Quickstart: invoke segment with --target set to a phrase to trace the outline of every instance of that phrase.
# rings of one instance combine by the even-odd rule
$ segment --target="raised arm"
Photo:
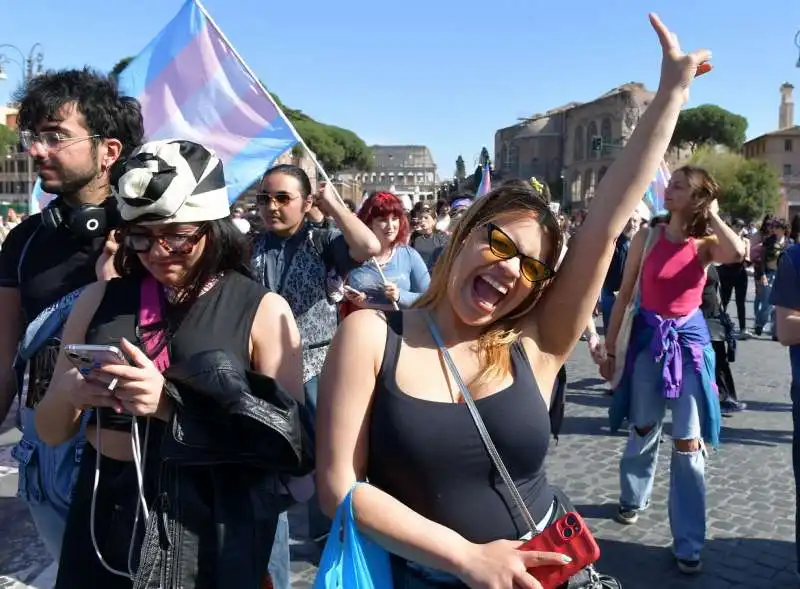
[[[641,118],[628,142],[599,184],[584,223],[570,242],[570,249],[554,281],[533,313],[531,330],[540,350],[555,357],[557,364],[564,361],[578,340],[592,311],[613,254],[613,244],[642,198],[668,147],[681,108],[688,98],[688,89],[694,77],[709,70],[710,52],[703,50],[688,54],[682,52],[676,37],[653,15],[649,15],[652,25],[659,37],[663,54],[660,84],[655,97]]]
[[[745,259],[746,251],[745,241],[729,226],[722,219],[719,215],[719,205],[715,199],[709,209],[709,222],[714,234],[705,240],[708,249],[707,262],[712,263],[730,264],[740,262]]]

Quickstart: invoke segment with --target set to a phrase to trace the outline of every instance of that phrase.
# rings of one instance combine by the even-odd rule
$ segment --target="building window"
[[[602,153],[605,157],[610,152],[612,140],[612,129],[611,122],[610,118],[604,118],[601,124],[600,133],[602,140]]]
[[[599,137],[598,132],[597,124],[593,121],[588,125],[587,131],[586,146],[586,159],[595,159],[599,157],[600,153],[594,149],[595,145],[593,145],[596,137]]]
[[[786,176],[791,176],[792,174],[792,165],[790,164],[784,164],[783,167],[783,175]]]
[[[793,143],[792,139],[785,139],[784,144],[784,151],[787,152],[792,152],[793,150]]]
[[[571,187],[571,198],[572,202],[580,202],[581,198],[581,177],[579,172],[575,171],[572,178]]]
[[[574,149],[573,158],[575,161],[579,161],[583,159],[584,151],[584,129],[582,125],[580,125],[575,129],[574,138]]]
[[[598,171],[597,180],[598,185],[602,180],[607,171],[608,168],[606,166],[602,166]]]

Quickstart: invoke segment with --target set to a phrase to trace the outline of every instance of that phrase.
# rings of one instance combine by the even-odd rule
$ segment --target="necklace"
[[[173,287],[164,287],[164,290],[168,303],[175,305],[181,302],[182,291],[180,289]],[[219,281],[223,274],[219,274],[219,275],[211,277],[198,292],[198,296],[202,296],[211,290]]]
[[[393,246],[388,252],[388,254],[382,254],[375,257],[375,258],[379,265],[383,266],[389,262],[393,256],[395,249]]]

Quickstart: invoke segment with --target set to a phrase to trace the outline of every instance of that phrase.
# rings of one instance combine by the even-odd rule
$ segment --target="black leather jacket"
[[[279,514],[287,509],[292,500],[283,483],[287,477],[308,474],[313,470],[312,449],[301,421],[302,407],[272,379],[242,368],[222,351],[212,351],[199,354],[166,370],[167,393],[174,400],[176,408],[161,445],[159,460],[159,492],[152,508],[133,589],[187,588],[218,589],[259,589],[266,572]]]

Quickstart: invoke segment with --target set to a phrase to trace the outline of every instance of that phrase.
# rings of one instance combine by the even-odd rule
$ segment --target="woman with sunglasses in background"
[[[165,393],[164,363],[156,366],[155,350],[143,351],[150,328],[161,340],[158,354],[165,350],[169,365],[176,365],[204,351],[221,349],[242,366],[274,378],[302,403],[300,336],[289,306],[281,297],[269,293],[249,277],[246,240],[231,219],[221,161],[203,146],[186,141],[169,140],[144,144],[121,166],[113,186],[124,223],[114,265],[119,277],[89,286],[77,302],[65,326],[62,349],[47,396],[36,413],[37,432],[46,443],[56,445],[76,434],[85,411],[92,411],[87,432],[87,440],[66,529],[56,588],[130,588],[137,569],[146,506],[153,506],[159,480],[162,435],[176,405]],[[71,344],[113,345],[122,351],[131,364],[99,364],[80,372],[69,360],[64,349]],[[270,544],[241,557],[266,573]],[[217,571],[210,561],[191,564],[186,570],[213,576]],[[271,539],[278,519],[278,509],[267,515],[265,534]],[[224,467],[227,477],[260,480],[252,473]],[[156,324],[147,327],[144,313],[161,316]],[[137,444],[139,435],[135,417],[140,417],[142,447]],[[180,586],[195,586],[184,575]],[[222,449],[227,440],[216,440]],[[185,546],[185,558],[192,552]]]
[[[253,239],[252,267],[255,279],[270,291],[281,295],[287,300],[297,323],[303,343],[303,378],[308,416],[313,424],[317,394],[317,379],[338,324],[337,293],[342,279],[351,270],[381,251],[376,237],[334,193],[329,185],[321,184],[317,193],[313,193],[310,179],[304,170],[296,166],[284,164],[268,169],[260,181],[256,196],[258,210],[265,223],[265,231]],[[289,517],[284,513],[280,517],[270,568],[275,589],[290,589]],[[316,497],[308,503],[308,530],[311,540],[324,539],[331,523],[320,513]],[[336,229],[314,227],[306,215],[315,204],[322,213],[333,221]]]
[[[322,507],[332,515],[357,481],[370,481],[352,490],[353,513],[360,531],[392,553],[395,587],[407,589],[446,587],[538,589],[537,566],[559,566],[567,562],[557,554],[519,551],[522,541],[532,529],[548,526],[563,506],[548,484],[544,466],[549,442],[549,407],[556,377],[589,321],[613,251],[614,242],[640,201],[665,152],[693,77],[710,69],[707,51],[684,55],[674,37],[655,16],[651,17],[663,49],[661,81],[655,98],[639,120],[629,140],[599,184],[588,215],[558,272],[553,272],[564,241],[557,220],[542,196],[532,186],[501,186],[473,203],[456,226],[429,288],[409,312],[358,311],[345,320],[337,332],[321,377],[317,437],[317,480]],[[522,499],[520,509],[494,467],[466,401],[465,392],[474,403]]]

